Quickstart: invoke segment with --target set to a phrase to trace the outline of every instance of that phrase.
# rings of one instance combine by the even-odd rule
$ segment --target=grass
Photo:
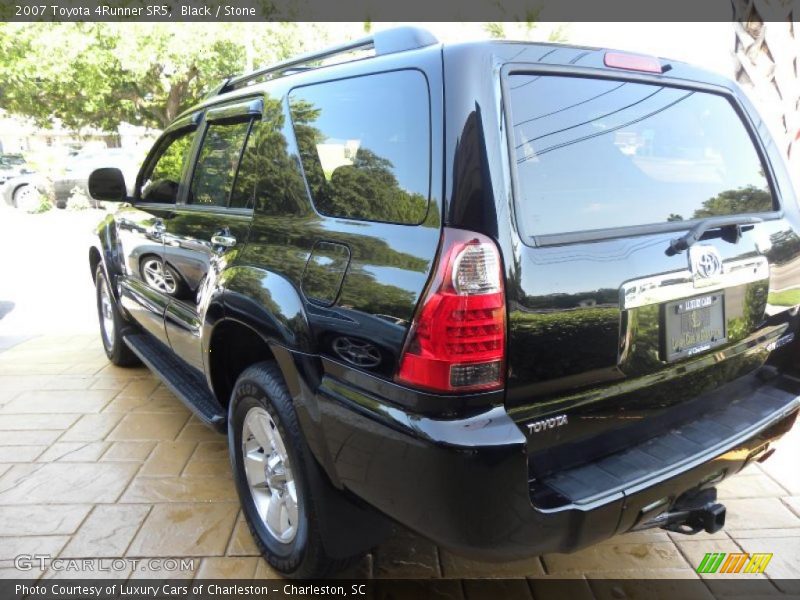
[[[800,288],[796,289],[793,289],[777,292],[770,293],[768,297],[768,303],[772,305],[783,306],[794,306],[800,304]]]

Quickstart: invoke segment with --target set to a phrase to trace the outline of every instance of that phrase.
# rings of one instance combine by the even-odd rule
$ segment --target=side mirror
[[[116,168],[100,168],[91,172],[88,179],[88,186],[91,197],[96,200],[103,201],[112,201],[121,202],[125,200],[127,196],[127,188],[125,183],[124,176],[120,169]]]

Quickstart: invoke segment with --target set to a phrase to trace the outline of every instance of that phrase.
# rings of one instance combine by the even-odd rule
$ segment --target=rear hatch
[[[725,395],[709,393],[759,368],[776,344],[787,341],[790,307],[798,302],[788,289],[800,285],[800,277],[784,266],[799,254],[800,242],[781,212],[770,167],[749,118],[734,96],[723,89],[610,70],[595,78],[515,67],[504,74],[503,87],[509,130],[517,228],[522,243],[514,251],[507,284],[509,335],[507,408],[528,436],[532,479],[601,458],[695,419],[725,402]]]

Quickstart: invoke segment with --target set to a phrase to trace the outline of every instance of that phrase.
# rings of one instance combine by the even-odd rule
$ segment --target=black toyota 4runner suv
[[[88,257],[96,287],[103,346],[114,365],[145,363],[205,422],[228,435],[234,477],[249,527],[271,565],[289,576],[305,577],[329,574],[380,541],[392,519],[456,552],[490,561],[572,550],[632,530],[659,527],[681,532],[715,531],[724,524],[725,507],[716,501],[715,485],[748,464],[769,457],[772,442],[792,427],[800,405],[797,335],[800,288],[800,213],[780,153],[753,107],[733,82],[682,63],[592,48],[501,41],[442,45],[422,29],[400,28],[233,78],[169,126],[144,162],[131,198],[117,169],[96,170],[89,181],[94,198],[126,203],[102,223]]]

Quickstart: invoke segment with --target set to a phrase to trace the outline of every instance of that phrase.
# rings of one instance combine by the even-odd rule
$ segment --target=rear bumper
[[[325,379],[317,394],[318,424],[323,432],[327,466],[334,482],[413,530],[458,553],[485,559],[505,560],[551,552],[569,552],[631,529],[637,524],[656,515],[642,511],[662,499],[659,511],[667,508],[683,493],[699,487],[712,487],[760,456],[768,444],[790,429],[800,409],[800,384],[780,377],[749,395],[732,401],[724,410],[710,413],[692,425],[709,428],[708,437],[688,450],[674,447],[674,455],[666,450],[684,430],[673,430],[636,447],[542,481],[529,482],[525,434],[500,406],[480,415],[462,420],[434,420],[407,413],[336,380]],[[624,466],[643,460],[639,453],[649,453],[657,457],[658,467],[648,466],[643,474]],[[615,477],[602,476],[611,469]]]

